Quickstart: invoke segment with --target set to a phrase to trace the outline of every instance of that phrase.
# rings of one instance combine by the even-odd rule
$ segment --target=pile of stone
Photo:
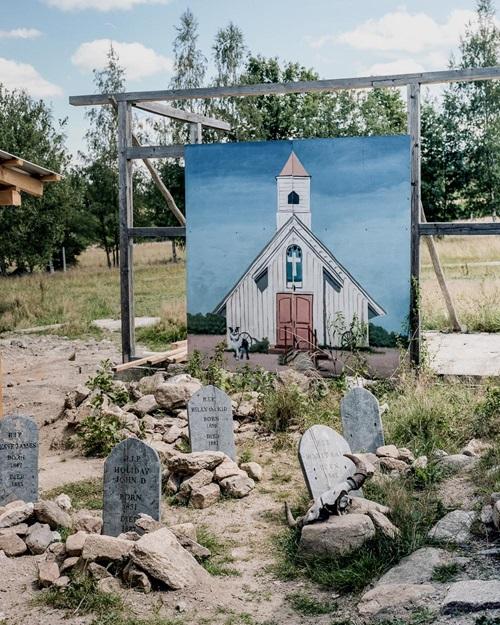
[[[223,496],[235,498],[241,498],[247,496],[255,487],[255,482],[262,478],[262,468],[257,462],[242,463],[240,466],[228,456],[222,452],[195,452],[193,453],[178,453],[170,455],[166,460],[167,470],[162,479],[166,480],[166,490],[168,494],[173,496],[177,503],[188,505],[200,509],[206,508],[214,504]]]
[[[34,504],[21,501],[14,501],[0,508],[0,552],[9,557],[13,557],[31,554],[38,555],[57,548],[53,546],[61,543],[60,529],[90,532],[100,532],[102,525],[101,519],[83,511],[71,515],[71,500],[65,495],[61,495],[53,501],[40,500]]]
[[[428,460],[426,456],[421,456],[416,459],[414,455],[408,448],[398,448],[395,444],[379,446],[374,453],[359,453],[355,455],[361,458],[364,462],[373,467],[374,472],[396,475],[405,474],[416,468],[424,468],[428,465]]]
[[[130,531],[117,537],[85,532],[81,530],[68,537],[65,544],[61,542],[54,543],[46,554],[45,560],[38,563],[38,577],[40,587],[53,586],[63,588],[70,583],[69,571],[88,575],[96,581],[98,589],[103,592],[115,592],[122,587],[133,588],[146,593],[155,588],[177,590],[202,583],[209,579],[209,575],[198,561],[211,556],[210,551],[196,542],[196,531],[193,525],[189,523],[177,525],[167,528],[147,515],[140,515],[136,522],[137,531]]]

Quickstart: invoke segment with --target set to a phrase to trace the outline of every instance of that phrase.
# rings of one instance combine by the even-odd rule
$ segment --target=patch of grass
[[[459,572],[461,567],[456,563],[445,564],[436,566],[433,570],[432,576],[432,580],[438,582],[442,583],[446,583],[454,580]]]
[[[491,617],[484,615],[477,617],[475,621],[475,625],[500,625],[500,617]]]
[[[60,589],[52,587],[43,591],[35,597],[36,602],[59,609],[69,610],[74,611],[72,615],[93,613],[103,617],[110,612],[120,610],[123,606],[120,596],[109,593],[104,593],[99,591],[94,580],[84,575],[75,576],[66,588]]]
[[[211,556],[201,562],[202,566],[212,575],[217,576],[236,576],[240,575],[238,570],[227,565],[235,561],[229,553],[229,546],[221,541],[205,526],[199,526],[197,529],[197,542],[210,550]]]
[[[304,416],[309,407],[308,397],[296,386],[292,384],[290,385],[281,385],[275,389],[269,389],[263,396],[259,411],[259,419],[268,430],[272,432],[286,432],[290,426],[301,424]]]
[[[90,624],[93,625],[183,625],[182,619],[174,619],[162,617],[157,615],[145,618],[126,615],[122,612],[112,612],[106,615],[101,615]]]
[[[251,462],[253,459],[253,452],[251,448],[252,447],[246,446],[239,454],[239,458],[240,464]]]
[[[43,499],[53,499],[63,493],[67,494],[71,499],[73,508],[77,510],[81,509],[98,510],[102,509],[103,505],[103,489],[102,480],[96,479],[69,483],[64,485],[44,492]]]
[[[304,592],[295,592],[286,596],[287,600],[295,612],[307,616],[311,616],[329,614],[337,610],[338,606],[335,602],[323,600],[320,600]]]
[[[355,552],[346,556],[332,557],[323,556],[311,558],[301,555],[298,551],[300,532],[294,529],[284,531],[277,539],[279,557],[274,570],[278,576],[284,579],[293,579],[303,575],[322,586],[346,593],[360,591],[407,555],[426,544],[428,530],[443,514],[442,505],[432,489],[420,492],[412,489],[412,484],[403,479],[395,479],[380,485],[368,482],[364,488],[365,496],[390,507],[392,511],[391,519],[400,530],[400,536],[394,540],[378,535]]]
[[[160,351],[166,350],[170,344],[187,338],[187,331],[186,324],[172,319],[164,319],[155,325],[138,329],[136,333],[136,339],[138,343],[145,345],[148,349]]]

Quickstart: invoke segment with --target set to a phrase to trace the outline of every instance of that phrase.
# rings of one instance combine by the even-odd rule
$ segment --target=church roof
[[[299,177],[310,177],[302,164],[293,150],[278,177],[290,176]]]
[[[272,257],[278,250],[283,242],[292,231],[308,246],[331,272],[342,286],[346,277],[352,281],[366,298],[370,308],[376,316],[386,315],[386,311],[375,301],[350,273],[334,256],[330,251],[312,232],[295,214],[278,230],[262,250],[255,258],[250,265],[220,303],[214,309],[213,313],[220,313],[231,295],[250,272],[255,278],[267,267]]]

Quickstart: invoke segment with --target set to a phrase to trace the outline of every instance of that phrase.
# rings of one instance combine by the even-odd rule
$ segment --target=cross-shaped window
[[[287,248],[286,257],[286,265],[287,287],[302,287],[302,249],[297,245],[291,245]]]

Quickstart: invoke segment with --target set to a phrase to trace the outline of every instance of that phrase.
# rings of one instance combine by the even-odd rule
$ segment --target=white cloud
[[[36,38],[42,35],[41,31],[33,28],[17,28],[8,31],[4,30],[0,30],[0,39],[31,39]]]
[[[336,36],[327,35],[314,39],[309,39],[310,47],[319,48],[328,43],[343,43],[357,49],[366,50],[375,50],[384,52],[395,51],[411,53],[421,53],[426,51],[453,47],[457,45],[460,37],[465,31],[465,25],[470,21],[474,22],[476,18],[475,12],[463,9],[452,10],[446,21],[440,23],[425,13],[409,13],[404,7],[392,12],[388,13],[378,19],[369,19],[352,30]]]
[[[84,71],[91,71],[95,69],[101,69],[106,66],[110,45],[112,45],[119,58],[119,64],[124,68],[129,79],[133,80],[163,72],[171,72],[173,68],[173,63],[171,59],[162,55],[138,42],[127,43],[106,39],[101,39],[81,44],[72,57],[72,63]]]
[[[0,57],[0,82],[6,87],[11,90],[15,89],[24,90],[33,96],[39,98],[56,96],[60,96],[64,93],[61,88],[43,78],[33,66],[28,64],[6,59]]]
[[[166,4],[171,0],[45,0],[45,3],[49,6],[57,8],[66,11],[71,11],[93,9],[103,12],[115,10],[129,10],[135,6],[149,4]]]
[[[379,76],[399,74],[410,73],[420,73],[425,71],[429,71],[429,67],[425,67],[413,59],[401,59],[385,63],[378,63],[374,64],[366,70],[359,73],[364,76]]]

